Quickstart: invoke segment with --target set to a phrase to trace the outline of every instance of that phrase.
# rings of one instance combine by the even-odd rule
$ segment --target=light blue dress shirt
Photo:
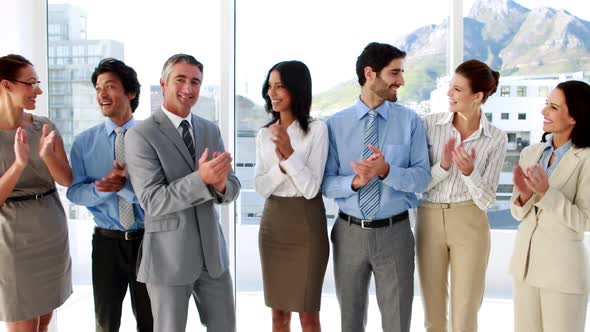
[[[572,141],[568,140],[565,144],[556,149],[554,148],[552,143],[553,139],[552,135],[550,134],[546,136],[546,140],[544,150],[539,162],[546,172],[549,177],[557,166],[559,162],[563,157],[566,153],[573,145]],[[549,161],[553,153],[555,153],[555,158],[550,167],[549,165]]]
[[[131,182],[128,177],[125,186],[118,192],[98,192],[93,182],[105,176],[114,166],[114,145],[116,134],[114,130],[118,127],[111,119],[107,118],[105,122],[84,131],[76,137],[72,147],[70,156],[73,174],[73,184],[67,191],[67,199],[76,204],[86,206],[93,216],[97,227],[105,229],[122,231],[144,229],[144,213],[132,188]],[[136,220],[135,224],[129,229],[124,229],[119,220],[118,195],[132,203]],[[133,127],[136,123],[134,118],[123,125],[127,130]]]
[[[420,193],[425,189],[431,180],[430,165],[425,131],[420,117],[413,111],[398,104],[387,101],[375,109],[378,114],[376,118],[379,138],[379,148],[383,153],[386,161],[391,166],[388,175],[382,181],[380,196],[380,207],[373,219],[382,219],[401,213],[411,208],[417,207],[419,203],[415,193]],[[352,190],[352,180],[355,175],[350,162],[362,160],[364,136],[364,129],[369,119],[368,113],[370,109],[359,99],[355,105],[333,115],[327,122],[329,133],[329,150],[322,188],[324,195],[329,198],[334,198],[341,211],[356,218],[363,218],[359,205],[359,191]]]

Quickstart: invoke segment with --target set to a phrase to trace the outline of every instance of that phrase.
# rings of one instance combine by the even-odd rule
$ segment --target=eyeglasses
[[[17,80],[12,80],[10,81],[15,82],[23,84],[28,85],[32,88],[35,89],[40,88],[41,81],[32,82],[28,82]]]

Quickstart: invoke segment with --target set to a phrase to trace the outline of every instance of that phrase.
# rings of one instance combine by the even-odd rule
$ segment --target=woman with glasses
[[[41,94],[38,77],[30,61],[21,56],[12,54],[0,57],[0,321],[7,321],[8,332],[36,332],[47,331],[53,310],[63,304],[72,292],[71,277],[71,265],[66,217],[55,186],[55,182],[66,187],[72,183],[72,175],[61,138],[50,120],[24,111],[35,109],[37,96]]]
[[[311,75],[306,65],[299,61],[284,61],[276,64],[269,70],[262,90],[266,111],[272,115],[272,120],[259,131],[256,140],[256,170],[255,187],[257,192],[266,199],[259,230],[259,246],[263,278],[265,303],[272,309],[272,332],[290,331],[291,312],[298,312],[303,332],[320,332],[319,312],[322,286],[328,260],[329,250],[325,210],[320,190],[328,149],[328,132],[325,123],[310,117],[312,94]]]
[[[520,161],[513,171],[514,192],[510,204],[512,215],[520,222],[513,251],[510,269],[513,279],[515,332],[541,331],[548,332],[584,332],[590,283],[588,255],[584,245],[585,232],[590,229],[590,85],[580,81],[561,82],[551,92],[542,111],[544,134],[540,143],[525,148],[520,155]]]

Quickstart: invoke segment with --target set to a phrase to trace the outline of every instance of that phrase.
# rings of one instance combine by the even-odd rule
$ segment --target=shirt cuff
[[[304,169],[305,165],[302,160],[295,155],[295,153],[293,153],[288,159],[280,161],[279,164],[281,165],[288,175],[295,175],[302,171]]]
[[[465,183],[468,187],[480,187],[483,182],[483,179],[480,174],[475,167],[472,172],[469,176],[465,176],[461,171],[459,171]]]
[[[444,169],[440,166],[440,163],[436,162],[431,168],[432,179],[435,180],[441,180],[449,176],[450,172],[450,167],[448,171]]]

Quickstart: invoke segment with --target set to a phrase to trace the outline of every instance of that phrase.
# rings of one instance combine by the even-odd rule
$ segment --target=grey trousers
[[[189,300],[193,296],[202,324],[207,327],[207,332],[235,332],[236,326],[236,320],[231,277],[228,270],[216,279],[210,277],[207,271],[203,271],[198,279],[194,284],[175,286],[171,286],[148,283],[146,285],[150,298],[154,322],[154,332],[184,332],[186,328]]]
[[[368,292],[371,274],[375,276],[375,281],[377,300],[382,320],[382,328],[384,332],[408,332],[410,328],[413,296],[415,244],[409,221],[405,220],[386,227],[371,229],[363,229],[359,226],[338,218],[332,230],[331,237],[333,245],[333,252],[335,283],[341,314],[341,328],[343,332],[364,332],[367,318]]]

